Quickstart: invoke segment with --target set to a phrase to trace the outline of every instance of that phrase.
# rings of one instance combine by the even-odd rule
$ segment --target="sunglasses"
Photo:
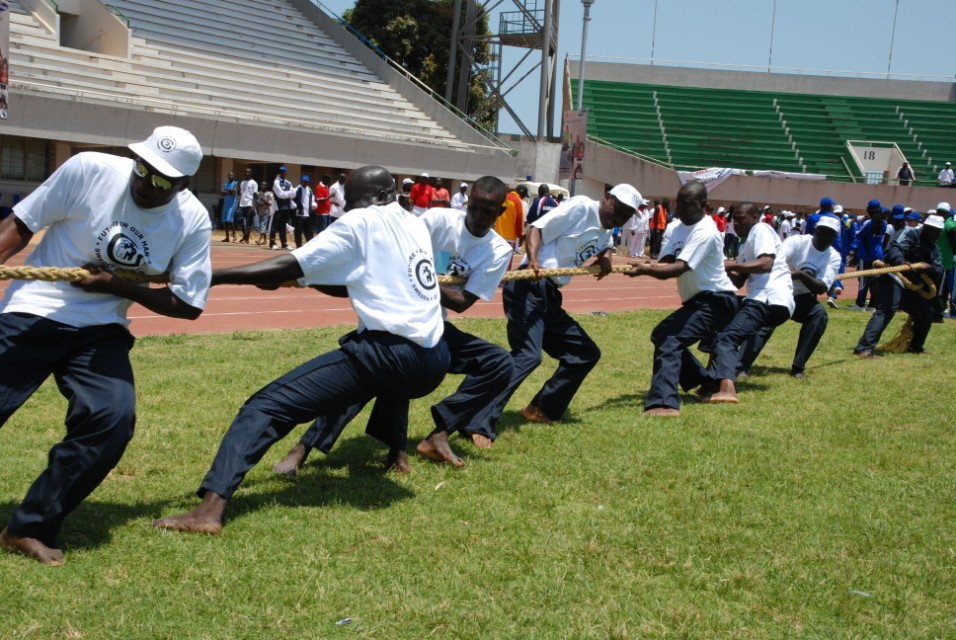
[[[151,181],[154,188],[166,191],[172,189],[173,183],[170,179],[160,174],[149,168],[143,162],[136,162],[134,166],[134,173],[141,178],[151,177]]]

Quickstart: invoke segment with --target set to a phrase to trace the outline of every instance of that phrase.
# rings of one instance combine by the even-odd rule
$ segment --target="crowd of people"
[[[159,127],[146,141],[129,144],[132,160],[89,151],[72,157],[0,223],[0,264],[25,248],[38,230],[47,231],[25,261],[34,267],[85,265],[90,275],[77,283],[18,280],[8,288],[0,317],[0,334],[8,347],[0,352],[0,423],[7,420],[51,374],[67,399],[66,435],[0,535],[0,547],[52,565],[64,562],[55,540],[64,520],[118,462],[133,433],[135,409],[127,310],[134,301],[160,314],[191,320],[201,315],[211,285],[247,284],[269,289],[291,280],[329,295],[349,298],[359,325],[340,339],[339,348],[310,359],[256,391],[240,408],[197,491],[200,502],[192,511],[155,520],[158,529],[218,534],[228,505],[248,472],[299,423],[313,424],[273,471],[295,476],[314,447],[327,453],[364,405],[374,402],[365,431],[388,446],[387,467],[407,472],[408,403],[434,391],[447,373],[465,375],[455,392],[431,406],[435,429],[414,448],[423,459],[463,467],[449,439],[455,432],[477,448],[492,449],[499,419],[512,396],[548,354],[559,365],[519,413],[528,422],[550,424],[562,420],[583,382],[601,359],[601,349],[562,305],[562,289],[571,277],[548,270],[593,265],[598,280],[610,274],[616,229],[629,256],[651,255],[630,265],[625,275],[675,281],[683,304],[653,329],[654,361],[642,416],[664,418],[680,416],[680,387],[707,403],[738,403],[736,382],[745,376],[776,328],[791,319],[801,325],[790,374],[799,379],[826,330],[828,314],[819,297],[835,303],[841,274],[848,264],[929,265],[919,273],[941,289],[940,297],[921,295],[900,278],[914,273],[880,275],[861,288],[874,311],[853,353],[873,358],[884,329],[899,309],[914,319],[909,352],[921,353],[944,301],[953,312],[953,255],[956,227],[947,202],[925,215],[903,208],[887,211],[874,199],[857,218],[826,197],[811,215],[779,213],[747,201],[712,211],[704,183],[688,182],[677,192],[673,215],[667,198],[650,204],[632,184],[612,185],[602,197],[552,198],[545,184],[531,203],[523,184],[513,189],[489,175],[450,193],[425,174],[400,186],[385,168],[368,165],[312,190],[307,175],[294,188],[281,167],[270,189],[259,189],[249,171],[241,184],[231,174],[222,191],[233,209],[226,237],[246,243],[256,218],[270,220],[257,241],[281,252],[254,264],[212,270],[210,259],[211,224],[204,208],[187,187],[203,156],[193,134],[175,127]],[[501,285],[509,350],[467,333],[445,320],[445,308],[464,313],[478,300],[490,300]],[[169,275],[167,285],[151,287],[115,276],[117,269]],[[516,250],[522,252],[518,277],[505,279]],[[464,284],[440,283],[438,275],[456,275]],[[296,249],[288,246],[286,224],[292,227]],[[710,358],[705,366],[691,350],[695,347]]]

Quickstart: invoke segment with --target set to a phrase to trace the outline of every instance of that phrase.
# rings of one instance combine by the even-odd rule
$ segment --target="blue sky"
[[[774,0],[594,0],[588,34],[587,59],[650,58],[654,39],[654,59],[767,67],[771,41],[770,34]],[[896,0],[777,0],[772,55],[772,66],[797,68],[887,74]],[[925,0],[900,0],[892,51],[892,75],[940,76],[953,80],[956,69],[956,3]],[[583,10],[580,0],[561,0],[559,55],[572,54],[572,65],[580,51]],[[536,71],[508,96],[511,103],[530,130],[536,131],[537,115],[538,76]],[[339,14],[354,4],[353,0],[321,0],[326,7]],[[502,132],[518,132],[517,126],[504,114],[501,121]],[[494,13],[518,9],[512,0],[504,0]],[[520,56],[524,51],[506,49],[505,66]],[[657,7],[656,30],[654,26],[655,3]]]

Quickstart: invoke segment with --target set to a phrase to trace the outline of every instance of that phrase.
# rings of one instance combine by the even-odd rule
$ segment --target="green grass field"
[[[137,435],[110,478],[67,520],[60,542],[67,552],[67,565],[53,569],[20,557],[0,553],[0,638],[543,638],[956,638],[956,446],[952,385],[956,324],[933,325],[926,356],[900,355],[864,362],[849,355],[868,316],[846,311],[832,312],[829,330],[801,382],[787,377],[798,326],[792,323],[779,330],[747,380],[739,385],[741,405],[706,406],[687,401],[677,420],[646,420],[639,416],[651,369],[650,330],[665,313],[650,311],[581,318],[605,354],[558,426],[525,425],[517,414],[554,366],[548,361],[517,393],[501,422],[499,440],[489,453],[453,441],[468,464],[459,470],[413,458],[414,472],[403,476],[381,473],[382,448],[363,435],[364,414],[327,458],[316,453],[296,480],[277,479],[269,471],[303,429],[275,447],[249,476],[230,507],[223,537],[156,532],[149,521],[195,506],[194,492],[238,406],[255,390],[308,357],[330,349],[345,328],[141,339],[133,352],[140,408]],[[46,460],[47,449],[62,436],[65,402],[49,382],[0,430],[0,518],[7,519]],[[428,407],[459,384],[451,375],[433,396],[412,403],[412,443],[431,431]],[[504,320],[462,320],[464,329],[504,344]]]

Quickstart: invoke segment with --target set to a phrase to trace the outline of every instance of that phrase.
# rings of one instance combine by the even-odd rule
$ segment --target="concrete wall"
[[[471,181],[485,175],[494,175],[506,180],[514,179],[514,159],[509,156],[479,154],[438,147],[434,148],[377,139],[329,135],[324,132],[249,125],[235,120],[179,116],[130,108],[124,104],[83,102],[56,98],[34,92],[18,92],[16,96],[16,115],[4,123],[3,134],[79,143],[124,146],[131,141],[145,139],[156,126],[170,124],[188,129],[197,137],[206,155],[253,161],[327,166],[351,169],[370,164],[381,165],[398,174],[416,174],[426,170],[438,175]]]
[[[125,24],[116,16],[99,0],[57,0],[61,15],[60,26],[60,41],[62,45],[95,53],[121,57],[128,57],[130,48],[129,31]]]
[[[732,176],[709,193],[711,204],[723,206],[744,201],[752,201],[760,205],[768,204],[776,208],[816,210],[821,199],[826,196],[854,211],[862,211],[870,199],[878,199],[887,207],[900,203],[923,212],[942,202],[956,203],[956,190],[951,189],[906,187],[893,185],[874,185],[820,181],[816,182],[744,176]],[[576,193],[597,197],[603,194],[604,184],[631,183],[648,199],[667,197],[673,200],[681,184],[676,172],[591,142],[586,145],[587,177]]]
[[[806,75],[744,71],[711,70],[680,67],[587,61],[585,76],[589,80],[593,80],[695,87],[809,94],[936,101],[956,101],[956,85],[952,82],[938,82]],[[571,76],[577,78],[577,64],[571,64]]]
[[[506,142],[517,151],[518,155],[514,178],[527,179],[530,175],[530,181],[558,184],[559,164],[559,158],[561,147],[559,143],[538,142],[529,140],[513,139]]]

